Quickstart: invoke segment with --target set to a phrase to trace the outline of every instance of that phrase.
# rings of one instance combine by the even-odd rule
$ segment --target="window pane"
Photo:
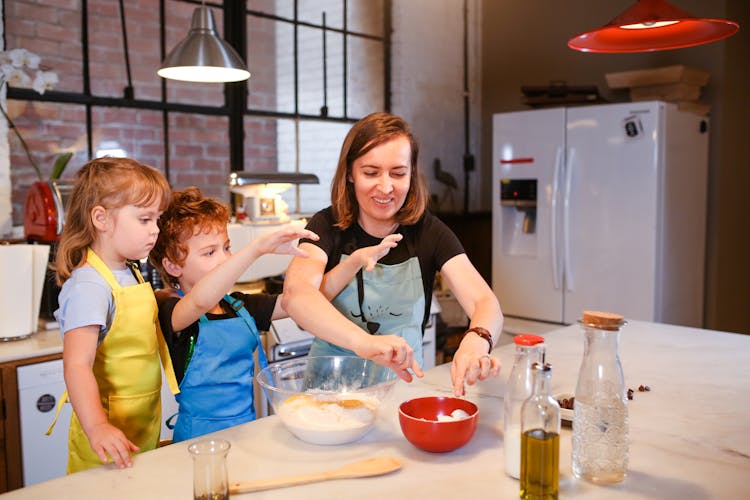
[[[298,17],[299,21],[310,23],[318,26],[322,26],[322,14],[326,13],[326,26],[343,29],[343,0],[298,0]]]
[[[83,92],[82,66],[81,25],[80,1],[65,2],[65,5],[38,0],[34,1],[5,0],[3,14],[5,31],[6,49],[24,48],[41,57],[41,65],[51,71],[57,73],[60,82],[54,88],[61,91]]]
[[[8,113],[31,150],[32,158],[40,170],[43,181],[48,179],[57,156],[64,151],[71,151],[75,153],[64,173],[63,178],[72,177],[74,173],[88,158],[86,147],[85,110],[82,106],[51,103],[7,100]],[[39,179],[16,134],[9,130],[8,137],[10,153],[13,219],[13,225],[23,225],[23,211],[26,194],[31,184]]]
[[[199,186],[203,194],[228,202],[229,198],[228,184],[229,166],[229,152],[227,134],[229,120],[225,117],[180,113],[169,113],[170,164],[169,180],[174,189],[183,189],[189,186]]]
[[[118,3],[104,0],[91,0],[89,4],[88,30],[89,40],[90,81],[91,91],[93,95],[112,97],[124,97],[124,89],[127,85],[127,75],[125,62],[123,37],[121,33],[121,23]],[[125,5],[126,13],[129,8]]]
[[[294,104],[294,50],[293,25],[285,23],[276,22],[275,41],[275,74],[276,100],[276,111],[292,113],[295,111]]]
[[[295,212],[305,214],[311,214],[330,205],[330,196],[331,182],[336,169],[339,153],[344,138],[352,124],[345,123],[314,121],[301,121],[299,125],[299,172],[306,173],[312,173],[318,176],[320,182],[316,185],[300,185],[295,189],[291,189],[282,195],[289,206],[290,213]],[[295,149],[294,142],[294,121],[284,121],[279,123],[279,170],[293,172],[295,163],[294,156]]]
[[[285,79],[285,85],[286,96],[284,108],[277,108],[278,102],[277,95],[276,78],[278,73],[293,75],[293,60],[291,52],[292,25],[262,18],[247,16],[247,43],[248,65],[251,76],[248,82],[248,108],[262,110],[281,110],[293,112],[293,80]],[[278,49],[277,40],[282,43],[282,50]],[[276,34],[277,29],[281,34]]]
[[[324,102],[323,87],[322,54],[322,30],[300,26],[298,46],[299,56],[299,110],[301,114],[320,115]]]
[[[244,166],[239,166],[236,170],[256,172],[276,172],[278,163],[277,156],[277,120],[273,118],[257,117],[252,117],[246,116],[244,119],[245,137],[244,156]]]
[[[347,0],[348,4],[348,22],[347,29],[350,31],[378,36],[383,36],[384,5],[384,0]]]
[[[348,115],[352,117],[362,117],[372,112],[382,110],[385,98],[384,63],[382,43],[368,39],[354,37],[350,37],[348,41],[348,109]]]
[[[260,12],[267,14],[275,15],[289,19],[293,19],[293,0],[247,0],[247,9],[250,10]]]
[[[93,157],[111,156],[116,157],[130,157],[164,172],[164,153],[163,121],[161,112],[156,111],[109,107],[96,107],[92,109]]]

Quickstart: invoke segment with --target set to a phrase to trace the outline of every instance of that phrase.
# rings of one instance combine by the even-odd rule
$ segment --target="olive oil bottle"
[[[534,363],[532,369],[534,388],[531,396],[524,402],[521,412],[521,429],[520,497],[525,500],[554,500],[558,499],[559,474],[560,407],[550,393],[551,364]]]

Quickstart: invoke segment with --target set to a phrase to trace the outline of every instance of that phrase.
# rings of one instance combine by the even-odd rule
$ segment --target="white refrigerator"
[[[708,148],[708,118],[678,110],[675,104],[651,101],[535,110],[493,115],[493,236],[492,284],[505,316],[565,324],[577,322],[583,310],[603,310],[623,314],[626,318],[702,327],[703,319]]]

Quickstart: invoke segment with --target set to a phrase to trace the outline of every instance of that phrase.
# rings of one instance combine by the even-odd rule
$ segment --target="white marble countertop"
[[[0,341],[0,363],[25,359],[52,354],[62,353],[63,343],[59,328],[49,330],[41,330],[24,339],[16,340]]]
[[[574,479],[570,471],[571,429],[563,427],[561,439],[560,498],[607,499],[702,499],[750,498],[750,362],[750,336],[632,321],[621,334],[621,355],[627,386],[637,390],[630,404],[630,469],[625,482],[612,486],[598,486]],[[450,393],[449,366],[444,364],[429,371],[424,379],[410,384],[399,382],[382,410],[375,428],[358,442],[339,446],[316,446],[299,441],[286,430],[276,415],[214,434],[232,443],[228,459],[230,482],[329,470],[355,460],[376,456],[392,456],[403,462],[401,470],[381,477],[332,481],[236,496],[232,498],[276,499],[385,498],[433,499],[459,495],[465,498],[518,498],[518,482],[505,475],[502,448],[502,414],[504,383],[512,364],[513,345],[504,345],[495,351],[503,363],[502,376],[469,388],[466,396],[480,407],[479,424],[474,438],[464,447],[451,453],[433,454],[417,450],[401,436],[396,409],[401,401],[423,395],[442,395]],[[29,498],[187,499],[192,494],[192,462],[184,442],[136,456],[134,467],[118,471],[109,465],[5,494],[2,499]],[[573,391],[584,342],[577,324],[547,333],[547,359],[554,365],[552,378],[554,392]],[[637,392],[640,384],[651,386],[651,392]]]

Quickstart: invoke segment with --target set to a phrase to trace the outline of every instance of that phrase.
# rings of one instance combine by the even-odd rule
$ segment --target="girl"
[[[132,466],[131,453],[155,448],[159,442],[161,408],[160,394],[161,376],[157,349],[167,350],[156,329],[157,306],[150,284],[143,281],[135,261],[146,257],[156,241],[159,230],[156,222],[169,200],[170,188],[164,176],[155,169],[128,158],[100,158],[89,162],[80,169],[67,207],[66,220],[56,255],[57,280],[62,287],[56,316],[63,335],[64,377],[73,409],[69,437],[68,473],[94,467],[111,459],[120,468]],[[171,366],[165,365],[165,373],[172,373]],[[163,362],[168,363],[169,357],[162,355]]]

